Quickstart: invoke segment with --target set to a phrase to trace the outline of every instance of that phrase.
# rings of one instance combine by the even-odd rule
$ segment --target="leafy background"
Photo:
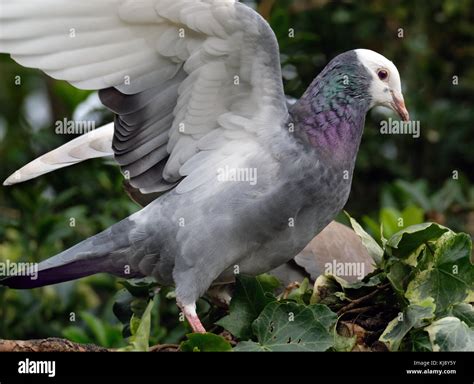
[[[365,1],[280,0],[250,2],[269,20],[279,40],[287,94],[298,97],[331,58],[344,51],[361,47],[373,49],[392,59],[398,65],[403,81],[405,98],[412,118],[421,122],[421,137],[380,135],[379,122],[386,117],[385,112],[375,110],[369,114],[357,164],[352,193],[346,208],[375,239],[380,239],[379,225],[382,221],[387,235],[392,235],[402,227],[430,220],[446,225],[454,230],[474,234],[474,160],[473,109],[474,73],[474,3],[469,0],[437,0],[426,2],[369,0]],[[138,209],[122,191],[122,176],[117,168],[101,160],[94,160],[70,169],[57,171],[33,181],[11,188],[0,187],[0,260],[40,261],[96,233]],[[20,339],[62,336],[81,342],[92,342],[109,347],[124,347],[123,327],[113,310],[114,302],[120,299],[128,303],[132,300],[123,290],[118,298],[116,294],[123,287],[114,277],[99,275],[77,281],[28,291],[16,291],[0,288],[0,338]],[[94,109],[94,95],[75,89],[63,82],[52,81],[37,71],[18,66],[5,55],[0,55],[0,176],[2,180],[30,160],[73,138],[69,135],[55,135],[54,121],[86,115],[95,119],[98,126],[111,118],[108,113]],[[170,290],[162,290],[153,303],[150,343],[178,343],[189,330],[180,320]],[[136,301],[133,313],[144,313],[143,301]],[[202,312],[210,305],[203,300],[199,305]],[[289,28],[295,29],[295,39],[288,36]],[[21,76],[21,86],[15,85],[15,76]],[[404,38],[398,37],[399,28],[403,28]],[[453,85],[453,76],[458,76],[459,84]],[[453,171],[459,172],[459,179],[453,179]],[[69,226],[72,216],[77,224],[73,227]]]

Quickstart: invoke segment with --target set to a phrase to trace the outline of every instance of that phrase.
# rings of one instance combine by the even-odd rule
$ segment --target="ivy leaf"
[[[253,341],[242,341],[232,350],[239,352],[264,352],[269,351],[271,350],[265,348],[265,346]]]
[[[374,261],[378,267],[381,263],[384,252],[377,242],[363,229],[361,225],[346,212],[349,219],[352,227],[356,233],[360,238],[363,244]]]
[[[465,303],[461,303],[454,305],[451,311],[451,315],[458,318],[462,321],[466,323],[469,327],[474,327],[474,308],[471,304]]]
[[[239,339],[249,339],[252,335],[252,323],[259,315],[267,304],[277,299],[272,295],[277,279],[263,275],[256,278],[242,275],[237,277],[235,292],[231,301],[228,315],[216,322],[216,324],[221,326]]]
[[[404,258],[408,256],[423,244],[432,239],[438,238],[445,232],[449,231],[449,229],[438,224],[434,223],[424,223],[422,224],[414,225],[406,228],[393,235],[386,243],[387,250],[390,250],[392,255],[400,258]]]
[[[429,335],[430,340],[433,347],[433,351],[474,351],[474,329],[468,327],[466,323],[455,317],[445,317],[436,321],[429,326],[425,328]]]
[[[229,342],[222,337],[211,333],[207,333],[203,334],[192,333],[187,335],[188,340],[181,343],[180,350],[184,352],[223,352],[232,351],[232,348]]]
[[[129,345],[121,350],[129,351],[148,351],[149,347],[149,342],[151,323],[151,312],[154,305],[154,300],[150,300],[141,318],[139,319],[134,315],[131,320],[131,324],[130,327],[132,331],[132,335],[129,339]]]
[[[355,282],[348,282],[344,279],[338,276],[334,275],[327,275],[334,279],[341,287],[344,290],[357,290],[363,288],[367,288],[374,287],[384,282],[385,276],[383,273],[379,273],[377,270],[366,276],[362,280]]]
[[[404,296],[409,280],[413,268],[398,260],[396,260],[390,267],[387,277],[395,291],[402,296]]]
[[[398,350],[403,339],[413,327],[419,327],[423,325],[424,321],[434,317],[434,304],[431,302],[426,302],[424,306],[416,305],[410,305],[403,311],[402,316],[397,317],[390,322],[379,339],[382,342],[386,344],[390,351],[394,351]]]
[[[337,320],[337,315],[326,306],[317,304],[306,306],[291,302],[270,302],[265,308],[253,324],[253,328],[254,332],[257,337],[258,343],[248,341],[239,343],[235,350],[240,351],[324,351],[335,346],[334,331],[334,327]]]
[[[138,326],[141,318],[147,307],[149,300],[148,293],[144,296],[134,296],[126,289],[122,289],[117,294],[112,308],[115,315],[124,326],[122,333],[123,337],[127,338],[133,334]]]
[[[135,297],[148,298],[153,296],[153,289],[157,287],[158,283],[154,279],[150,277],[125,280],[119,280],[119,284],[123,285],[131,295]]]
[[[450,232],[440,238],[436,244],[436,249],[430,266],[416,275],[408,285],[405,296],[413,305],[427,300],[428,299],[434,300],[437,314],[446,312],[454,305],[463,302],[472,288],[474,283],[474,267],[470,262],[471,249],[472,247],[470,236],[466,234],[455,234]]]
[[[115,301],[112,309],[114,314],[119,320],[123,324],[127,324],[134,313],[131,309],[131,303],[135,298],[125,289],[121,289],[116,295]]]
[[[428,333],[422,329],[410,332],[410,337],[407,341],[407,343],[410,347],[412,352],[432,352],[432,346],[429,337]]]

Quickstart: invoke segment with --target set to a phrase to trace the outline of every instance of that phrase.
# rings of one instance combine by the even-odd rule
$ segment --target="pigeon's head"
[[[371,107],[378,106],[385,106],[397,112],[404,121],[409,121],[409,114],[406,108],[401,88],[401,82],[399,73],[395,65],[389,60],[380,54],[371,50],[363,49],[357,49],[356,52],[358,59],[368,70],[372,78],[372,80],[369,91],[372,97],[372,103]]]

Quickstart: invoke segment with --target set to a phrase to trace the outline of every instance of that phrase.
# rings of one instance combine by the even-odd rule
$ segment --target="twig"
[[[364,306],[366,307],[361,307],[350,309],[340,314],[338,313],[339,315],[356,314],[361,314],[366,312],[375,307],[371,306]]]
[[[347,305],[341,308],[337,313],[339,316],[353,309],[358,307],[359,305],[368,301],[374,297],[381,291],[389,287],[391,283],[388,283],[384,285],[376,288],[373,292],[370,293],[365,296],[359,298],[352,301]]]
[[[177,352],[179,349],[179,345],[175,344],[160,344],[150,347],[149,352]]]

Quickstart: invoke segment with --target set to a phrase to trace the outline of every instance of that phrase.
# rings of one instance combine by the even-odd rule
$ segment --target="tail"
[[[135,225],[133,220],[127,218],[95,236],[91,237],[63,252],[40,263],[36,271],[30,270],[29,276],[13,276],[0,280],[0,284],[14,289],[29,289],[64,282],[99,273],[107,273],[128,278],[145,277],[129,263],[128,259],[130,247],[130,233]]]
[[[34,160],[15,172],[4,181],[3,185],[7,186],[23,182],[61,168],[76,164],[85,160],[95,158],[113,156],[112,143],[114,128],[114,124],[111,123],[83,135],[49,152]]]

